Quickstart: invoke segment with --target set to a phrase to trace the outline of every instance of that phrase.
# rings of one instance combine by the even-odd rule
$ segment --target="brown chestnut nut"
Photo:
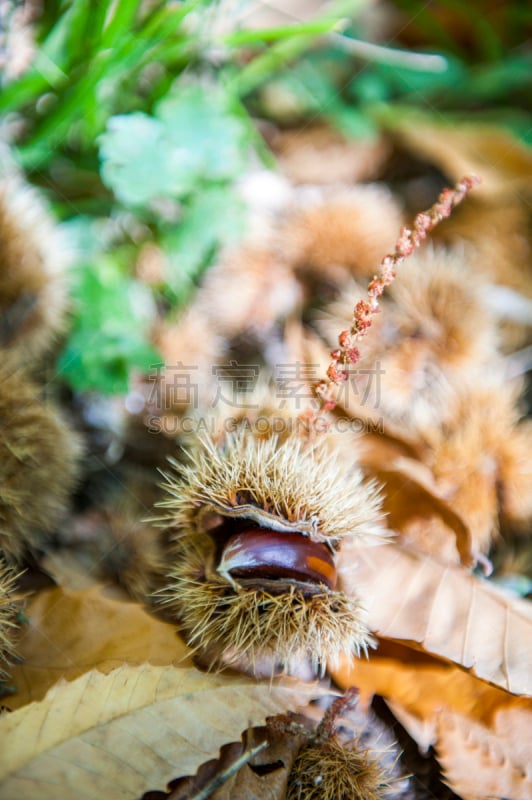
[[[230,537],[224,547],[217,571],[232,583],[237,577],[264,579],[285,579],[308,583],[322,584],[331,590],[335,589],[337,576],[333,556],[325,544],[314,542],[302,534],[273,531],[254,527],[244,530]]]

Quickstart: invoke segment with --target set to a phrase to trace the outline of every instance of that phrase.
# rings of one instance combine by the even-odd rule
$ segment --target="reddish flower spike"
[[[323,411],[335,410],[336,402],[334,395],[334,387],[348,379],[348,371],[337,366],[357,363],[360,358],[360,352],[353,344],[368,333],[374,315],[379,312],[378,299],[386,287],[392,283],[396,275],[396,268],[419,247],[439,222],[450,216],[453,210],[481,180],[475,176],[466,176],[452,189],[444,189],[433,206],[428,210],[417,215],[411,228],[403,227],[400,232],[394,252],[385,256],[381,262],[379,272],[370,282],[368,286],[369,301],[359,301],[354,308],[353,322],[350,330],[345,330],[340,333],[338,340],[340,348],[331,352],[332,361],[327,371],[328,380],[319,382],[314,388]]]

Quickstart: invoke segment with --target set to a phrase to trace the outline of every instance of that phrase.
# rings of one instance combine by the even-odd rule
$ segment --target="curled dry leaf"
[[[532,718],[532,699],[524,697],[518,697],[478,679],[472,673],[408,646],[383,639],[379,641],[377,649],[368,660],[360,659],[343,659],[339,667],[333,671],[334,680],[343,688],[358,687],[362,696],[377,694],[384,697],[401,723],[424,751],[438,743],[438,733],[436,723],[440,713],[458,714],[487,728],[492,728],[494,715],[503,709],[510,713],[515,710]]]
[[[274,730],[268,726],[248,729],[242,737],[241,741],[224,745],[221,749],[219,758],[202,764],[195,776],[188,776],[171,782],[167,800],[198,800],[202,797],[208,797],[212,800],[285,800],[288,779],[293,764],[305,736]]]
[[[25,610],[29,621],[23,630],[16,649],[21,662],[11,668],[11,682],[18,692],[9,699],[9,708],[18,708],[34,700],[40,700],[53,685],[63,678],[72,680],[91,670],[108,673],[124,663],[139,665],[148,662],[153,665],[166,666],[173,664],[191,666],[188,648],[175,632],[175,627],[148,614],[140,604],[117,600],[105,595],[100,586],[84,591],[75,591],[56,588],[42,592],[28,603]]]
[[[394,742],[385,740],[392,735],[384,730],[375,717],[357,707],[358,690],[347,692],[330,704],[322,718],[317,705],[304,709],[305,714],[287,714],[269,718],[265,728],[250,728],[242,736],[242,740],[223,747],[219,758],[202,765],[196,775],[172,781],[167,796],[168,800],[248,800],[334,800],[341,798],[352,800],[382,800],[386,797],[409,797],[407,781],[400,776],[401,769],[397,763],[399,755]],[[148,792],[142,800],[156,800]]]
[[[479,677],[516,694],[532,695],[532,677],[529,666],[532,661],[532,614],[528,603],[507,596],[486,582],[458,567],[444,565],[397,544],[362,549],[346,541],[339,561],[344,592],[360,591],[365,598],[369,628],[382,637],[413,642],[422,649],[471,670]]]
[[[532,761],[529,731],[532,724],[532,702],[530,698],[518,697],[484,682],[462,669],[404,645],[382,640],[370,660],[346,660],[334,674],[335,681],[342,687],[358,686],[362,695],[381,694],[398,720],[425,752],[433,745],[446,772],[448,784],[466,800],[504,797],[513,800],[523,800],[530,797],[530,776],[526,768]]]
[[[384,487],[384,498],[383,507],[388,516],[388,525],[399,533],[402,538],[429,555],[445,561],[456,562],[459,556],[462,563],[470,566],[473,562],[473,547],[471,533],[461,517],[447,502],[435,481],[430,469],[421,462],[404,456],[397,456],[377,465],[376,454],[372,453],[368,460],[363,460],[364,464]]]
[[[495,126],[486,124],[457,125],[450,123],[435,123],[422,116],[412,125],[412,118],[404,120],[396,113],[391,121],[392,130],[411,151],[439,167],[451,179],[457,180],[463,175],[472,172],[482,176],[482,183],[477,191],[479,197],[511,196],[517,190],[526,188],[532,175],[532,157],[530,149],[511,134]]]
[[[292,682],[259,684],[247,678],[205,674],[191,667],[156,667],[146,664],[140,667],[125,665],[106,675],[93,670],[70,682],[61,682],[51,689],[43,701],[30,704],[0,719],[0,738],[4,744],[0,756],[0,798],[56,800],[59,787],[62,800],[103,797],[107,800],[128,800],[143,793],[147,786],[161,789],[177,774],[194,772],[201,763],[217,754],[223,744],[236,739],[248,724],[262,724],[267,716],[295,709],[323,692],[315,685]]]
[[[532,795],[532,745],[530,735],[532,712],[521,709],[510,708],[496,711],[491,730],[458,714],[442,713],[437,720],[438,739],[437,750],[439,759],[446,773],[446,782],[466,800],[480,800],[503,797],[509,800],[528,800]]]

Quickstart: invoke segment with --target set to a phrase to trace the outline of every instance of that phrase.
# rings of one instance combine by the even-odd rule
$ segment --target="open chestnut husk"
[[[179,475],[166,475],[170,499],[165,501],[172,558],[165,587],[160,593],[170,615],[176,619],[190,646],[208,656],[201,660],[211,666],[237,661],[241,667],[246,661],[253,670],[257,657],[289,669],[307,658],[317,672],[341,655],[351,656],[367,648],[370,638],[358,597],[342,592],[335,564],[343,537],[374,542],[383,536],[377,486],[365,482],[354,458],[349,452],[343,461],[332,449],[326,435],[311,443],[294,435],[284,440],[258,439],[243,429],[221,441],[202,440],[190,451],[191,465],[173,464]]]

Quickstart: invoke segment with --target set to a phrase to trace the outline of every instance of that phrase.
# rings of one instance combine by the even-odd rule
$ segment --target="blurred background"
[[[509,149],[530,143],[532,136],[530,29],[532,11],[526,3],[477,0],[468,3],[355,0],[343,2],[290,1],[281,3],[132,0],[49,0],[6,0],[2,3],[0,135],[29,182],[41,188],[68,237],[71,253],[71,323],[53,371],[72,391],[126,395],[134,376],[162,362],[153,333],[155,322],[187,307],[201,278],[221,249],[244,235],[249,194],[239,188],[250,169],[279,167],[295,183],[384,180],[401,193],[406,207],[416,211],[434,199],[435,191],[470,162],[482,161],[485,145],[471,145],[471,126],[486,126],[511,138],[488,142],[490,165]],[[524,166],[515,156],[511,181]]]

